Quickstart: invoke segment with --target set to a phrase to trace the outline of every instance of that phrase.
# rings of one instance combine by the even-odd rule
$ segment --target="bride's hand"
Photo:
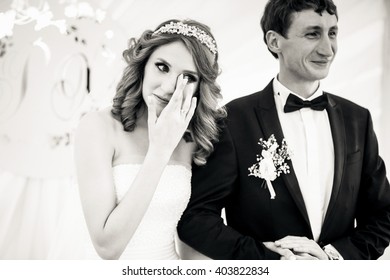
[[[194,114],[196,106],[196,97],[192,97],[193,93],[193,84],[187,85],[187,79],[181,75],[179,76],[176,88],[168,104],[162,111],[158,118],[156,114],[156,101],[153,96],[148,96],[148,118],[149,140],[149,149],[154,149],[166,156],[170,157],[183,135],[188,126],[190,121]]]

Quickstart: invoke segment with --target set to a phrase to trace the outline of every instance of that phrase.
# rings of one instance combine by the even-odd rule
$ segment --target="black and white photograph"
[[[200,264],[212,261],[246,261],[301,260],[377,260],[381,263],[390,259],[390,190],[389,179],[390,151],[390,0],[11,0],[2,0],[0,6],[0,262],[41,260],[111,260],[132,261],[171,260],[178,266],[188,260]],[[269,271],[256,268],[256,276]]]

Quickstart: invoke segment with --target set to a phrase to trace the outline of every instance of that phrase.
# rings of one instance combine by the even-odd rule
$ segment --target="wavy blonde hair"
[[[226,111],[224,107],[219,107],[218,101],[222,99],[220,88],[216,82],[216,79],[220,72],[218,61],[218,52],[214,55],[208,48],[195,38],[177,34],[170,34],[162,33],[154,34],[153,30],[148,30],[143,33],[139,39],[131,38],[127,49],[123,52],[123,56],[127,64],[116,90],[116,94],[113,101],[112,115],[123,124],[124,130],[130,132],[135,130],[138,113],[145,105],[142,95],[142,85],[145,65],[153,52],[159,47],[166,44],[177,41],[183,42],[192,56],[199,74],[199,85],[196,93],[197,99],[197,107],[189,126],[191,133],[189,138],[187,133],[184,138],[187,141],[194,141],[196,145],[196,149],[193,155],[193,160],[196,165],[204,165],[208,157],[213,150],[213,144],[218,141],[219,131],[220,133],[219,121],[226,117]],[[214,39],[210,31],[209,27],[194,20],[186,20],[182,23],[198,27]],[[157,30],[162,26],[170,22],[179,22],[179,20],[169,20],[160,24],[156,29]]]

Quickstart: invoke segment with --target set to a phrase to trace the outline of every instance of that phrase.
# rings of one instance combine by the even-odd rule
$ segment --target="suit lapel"
[[[329,118],[333,141],[334,147],[335,163],[334,170],[334,177],[332,191],[329,203],[322,228],[321,237],[326,234],[327,225],[330,221],[333,209],[339,193],[342,176],[346,157],[346,139],[344,121],[341,108],[334,100],[330,94],[327,93],[329,101],[329,106],[326,108]]]
[[[276,108],[274,97],[272,80],[263,91],[259,95],[258,104],[255,109],[259,124],[263,132],[264,138],[267,139],[273,134],[279,143],[281,142],[284,137],[283,133]],[[289,191],[299,209],[305,220],[310,228],[310,224],[306,208],[304,202],[302,194],[291,162],[289,163],[290,169],[290,173],[281,175],[287,188]],[[276,198],[277,200],[277,193]]]

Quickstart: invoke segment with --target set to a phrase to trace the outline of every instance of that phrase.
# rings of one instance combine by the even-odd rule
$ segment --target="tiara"
[[[217,49],[215,40],[204,31],[199,28],[195,26],[193,26],[180,22],[171,22],[161,27],[152,34],[156,34],[164,33],[175,34],[181,34],[190,37],[194,37],[200,42],[208,48],[214,55],[217,53]]]

